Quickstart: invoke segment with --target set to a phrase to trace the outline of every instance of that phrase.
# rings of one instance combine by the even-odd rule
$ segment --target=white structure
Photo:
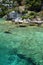
[[[18,22],[23,23],[23,22],[22,18],[19,18],[19,17],[15,19],[15,22]]]

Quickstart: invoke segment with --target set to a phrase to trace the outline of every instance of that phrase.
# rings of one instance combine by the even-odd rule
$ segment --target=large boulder
[[[16,19],[12,19],[16,22],[14,23],[23,23],[23,21],[21,17],[17,17]]]
[[[13,11],[7,14],[7,19],[9,20],[16,19],[16,18],[21,16],[22,15],[17,12]]]

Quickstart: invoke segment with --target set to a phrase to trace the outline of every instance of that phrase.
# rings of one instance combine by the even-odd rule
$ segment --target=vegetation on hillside
[[[9,2],[6,0],[4,0],[1,2],[5,4],[6,3],[10,5],[11,4],[12,4],[12,8],[11,9],[9,8],[8,10],[8,7],[4,6],[1,4],[0,5],[1,10],[2,8],[2,12],[0,12],[0,16],[2,17],[2,16],[7,14],[10,10],[15,10],[15,7],[24,6],[25,6],[25,10],[27,10],[22,13],[25,13],[29,10],[37,12],[41,11],[42,3],[43,1],[41,0],[10,0]],[[17,8],[16,7],[16,9],[17,9]]]

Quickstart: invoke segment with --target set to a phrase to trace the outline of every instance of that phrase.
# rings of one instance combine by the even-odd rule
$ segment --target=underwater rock
[[[12,61],[16,58],[13,56],[12,56],[7,59],[11,61]]]
[[[10,57],[8,59],[9,62],[7,63],[11,64],[13,61],[14,63],[15,57],[16,56],[10,55]]]
[[[31,63],[33,64],[31,65],[36,65],[36,64],[33,60],[32,58],[26,58],[27,61]]]
[[[8,30],[7,30],[3,33],[6,33],[10,34],[12,33]]]
[[[16,56],[22,60],[22,59],[25,60],[32,65],[36,65],[35,61],[31,58],[27,57],[23,54],[21,54],[17,53],[17,49],[15,48],[14,48],[10,51],[9,52],[10,56],[8,60],[12,63],[15,59]]]
[[[17,54],[17,50],[18,49],[14,48],[10,51],[9,50],[9,54],[12,55],[16,55]]]
[[[20,27],[25,27],[27,26],[22,24],[20,25],[18,26]]]
[[[21,54],[18,54],[16,55],[22,59],[25,59],[25,55]]]
[[[37,65],[36,64],[33,60],[32,58],[29,58],[22,54],[17,54],[17,55],[20,59],[24,59],[25,60],[33,65]]]

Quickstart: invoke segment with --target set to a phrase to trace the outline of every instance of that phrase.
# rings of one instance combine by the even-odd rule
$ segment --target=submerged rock
[[[14,48],[8,52],[10,53],[8,54],[12,55],[16,55],[17,54],[17,50],[18,49]]]
[[[16,55],[22,59],[25,59],[25,55],[21,54],[18,54]]]
[[[25,24],[21,24],[21,25],[18,26],[20,27],[26,27],[26,25]]]
[[[8,30],[7,29],[4,33],[10,34],[12,33]]]

